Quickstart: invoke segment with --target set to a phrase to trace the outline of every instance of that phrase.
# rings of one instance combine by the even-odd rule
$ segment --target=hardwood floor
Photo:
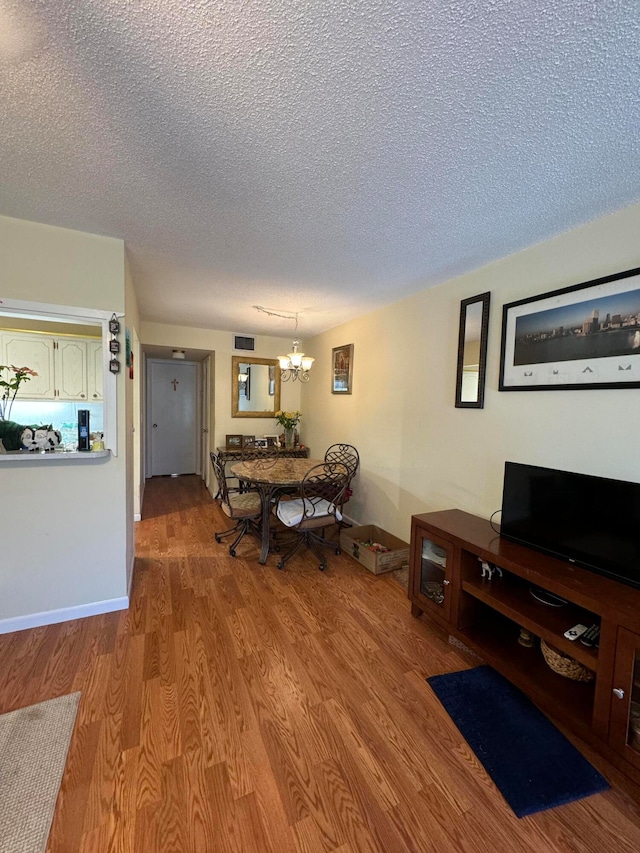
[[[607,793],[520,820],[512,814],[426,683],[425,676],[466,667],[470,663],[426,622],[412,618],[406,592],[391,575],[373,576],[348,557],[330,555],[328,572],[322,574],[304,551],[280,573],[272,556],[264,567],[257,564],[258,542],[247,537],[234,560],[212,536],[229,524],[196,477],[152,479],[146,486],[143,519],[137,527],[137,558],[130,611],[0,636],[0,713],[80,689],[81,702],[47,853],[155,853],[210,852],[237,853],[368,853],[475,851],[548,853],[640,850],[640,807],[618,783]],[[598,759],[598,767],[616,783],[615,771]]]

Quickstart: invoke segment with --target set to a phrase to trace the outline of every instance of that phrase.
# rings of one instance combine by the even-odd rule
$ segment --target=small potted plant
[[[14,365],[0,365],[0,420],[10,421],[11,410],[18,391],[22,383],[29,380],[33,377],[38,376],[37,372],[27,367],[17,367]]]
[[[293,449],[294,445],[295,432],[295,428],[303,415],[300,411],[288,412],[280,410],[275,415],[276,421],[284,428],[285,442],[285,449]]]

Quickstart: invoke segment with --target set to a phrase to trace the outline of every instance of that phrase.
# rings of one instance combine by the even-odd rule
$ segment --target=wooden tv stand
[[[486,520],[456,509],[412,516],[409,580],[409,596],[414,617],[425,614],[528,694],[544,711],[589,743],[628,776],[640,785],[640,590],[501,538]],[[575,660],[595,674],[591,682],[575,681],[554,672],[542,656],[539,639]],[[602,626],[598,649],[564,638],[564,632],[579,623],[589,626],[596,621]],[[563,606],[552,606],[539,601],[530,593],[533,586],[567,600]],[[518,642],[521,627],[535,636],[534,646],[529,649]],[[481,560],[499,568],[503,573],[494,572],[491,578],[483,577]]]

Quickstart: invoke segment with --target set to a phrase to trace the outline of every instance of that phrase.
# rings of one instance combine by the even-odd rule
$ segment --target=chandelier
[[[293,340],[293,351],[284,356],[278,356],[279,363],[281,370],[281,381],[288,381],[289,379],[305,382],[309,381],[310,377],[310,370],[315,359],[306,355],[302,352],[298,352],[299,340]]]
[[[292,351],[286,355],[278,356],[279,365],[281,370],[281,381],[297,380],[304,382],[308,382],[310,378],[310,370],[315,359],[313,357],[305,356],[304,352],[299,352],[298,348],[300,344],[300,340],[294,339],[292,346]],[[298,314],[286,314],[264,308],[265,307],[255,305],[255,309],[270,316],[282,317],[282,318],[295,320],[295,326],[294,335],[297,331],[298,325]]]

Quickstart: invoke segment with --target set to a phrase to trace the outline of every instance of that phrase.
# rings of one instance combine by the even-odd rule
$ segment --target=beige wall
[[[306,342],[306,351],[316,358],[312,379],[303,389],[302,406],[305,413],[305,438],[314,449],[322,450],[335,441],[352,442],[360,451],[362,468],[348,512],[361,523],[376,523],[406,540],[412,513],[455,507],[486,517],[500,507],[504,460],[518,461],[640,482],[640,393],[637,389],[519,392],[498,392],[502,304],[640,266],[640,205],[636,205],[346,324]],[[491,305],[485,409],[479,410],[454,408],[457,344],[460,300],[490,290]],[[354,342],[354,384],[352,396],[335,396],[330,393],[330,348]]]
[[[127,548],[133,548],[127,536],[126,499],[127,492],[125,419],[129,411],[124,376],[120,376],[117,386],[119,456],[97,461],[4,462],[0,471],[0,540],[3,544],[0,565],[0,632],[7,622],[55,610],[81,609],[97,602],[121,601],[127,593]],[[124,242],[0,216],[0,297],[120,313],[125,309]]]
[[[232,418],[231,413],[231,368],[233,355],[246,355],[232,349],[233,337],[231,332],[149,323],[142,321],[140,333],[142,345],[155,345],[186,349],[198,349],[215,353],[215,357],[212,361],[212,388],[211,392],[212,410],[209,428],[213,439],[212,446],[224,446],[226,434],[254,434],[258,436],[277,433],[281,431],[273,418]],[[290,350],[292,340],[268,336],[256,336],[256,348],[252,355],[262,358],[274,358]],[[281,407],[288,411],[300,409],[300,382],[282,383]],[[306,440],[303,428],[300,432],[302,441]]]

